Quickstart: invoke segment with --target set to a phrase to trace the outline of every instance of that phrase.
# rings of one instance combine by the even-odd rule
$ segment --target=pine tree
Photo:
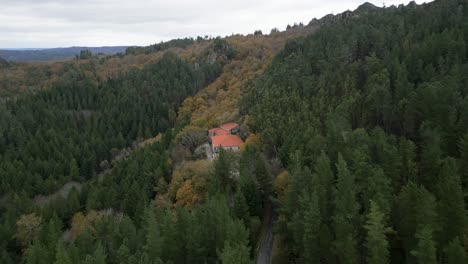
[[[76,246],[74,242],[72,242],[72,243],[68,245],[68,251],[67,249],[69,260],[70,258],[71,263],[77,263],[81,262],[82,258],[82,256],[79,251],[79,250]]]
[[[256,161],[254,173],[258,183],[258,187],[263,199],[263,201],[267,201],[272,191],[272,179],[266,165],[266,161],[264,159],[260,154]]]
[[[247,204],[246,200],[243,194],[240,189],[241,188],[238,188],[234,196],[234,202],[233,213],[236,218],[243,220],[246,225],[249,223],[250,214],[249,212],[249,208]]]
[[[320,210],[320,216],[322,225],[319,231],[319,237],[318,239],[320,247],[320,257],[325,261],[329,261],[333,254],[330,245],[333,239],[331,228],[333,212],[333,199],[334,181],[335,179],[328,156],[323,151],[318,158],[315,167],[315,172],[312,178],[312,191],[316,193]]]
[[[335,209],[335,213],[333,217],[333,223],[335,235],[334,249],[340,263],[358,263],[358,256],[356,238],[356,234],[357,228],[356,224],[359,210],[359,205],[356,200],[356,196],[354,184],[354,176],[349,171],[346,163],[340,153],[338,156],[337,169],[338,178],[334,201]]]
[[[378,206],[380,211],[387,217],[390,213],[391,209],[392,195],[392,190],[391,183],[390,179],[386,176],[384,172],[381,168],[378,167],[371,170],[372,175],[368,178],[367,187],[367,197],[375,202]]]
[[[42,230],[40,238],[44,243],[45,246],[47,250],[46,250],[49,255],[51,255],[50,258],[53,259],[55,250],[56,250],[56,246],[61,237],[62,233],[62,223],[61,221],[55,213],[52,218],[49,221],[49,222]]]
[[[422,226],[419,230],[415,235],[418,240],[417,248],[411,252],[417,259],[418,264],[437,264],[436,255],[436,248],[434,243],[432,239],[432,234],[433,232],[431,228],[427,226]]]
[[[67,217],[71,219],[71,218],[73,215],[75,213],[80,210],[80,199],[79,192],[73,187],[71,191],[69,193],[67,199]]]
[[[304,263],[320,263],[320,251],[319,234],[321,227],[321,218],[319,204],[317,195],[313,192],[310,197],[306,200],[304,218],[303,246],[304,248],[303,257]]]
[[[461,175],[461,179],[464,189],[465,192],[468,192],[468,131],[460,140],[458,144],[459,151],[460,153]]]
[[[93,256],[94,258],[94,264],[106,264],[106,256],[105,251],[101,244],[99,242]]]
[[[420,181],[429,191],[434,191],[434,186],[437,181],[437,177],[439,170],[441,159],[440,160],[442,150],[440,146],[441,140],[439,132],[437,130],[430,128],[428,125],[424,124],[422,125],[420,134],[421,134],[424,141],[422,145],[421,156],[421,170],[423,177]]]
[[[367,257],[367,264],[382,264],[389,263],[389,244],[387,240],[386,235],[391,229],[385,226],[385,218],[384,214],[380,210],[378,204],[371,200],[370,205],[370,210],[367,216],[367,221],[364,227],[367,231],[366,245],[368,254]]]
[[[76,246],[79,250],[79,251],[82,255],[91,254],[92,254],[95,247],[93,235],[88,227],[85,227],[85,228],[81,234],[79,235],[75,241]]]
[[[222,187],[226,188],[230,185],[231,181],[230,172],[230,163],[228,159],[226,151],[222,148],[219,153],[218,157],[215,162],[214,167],[216,180],[220,181],[222,185]]]
[[[180,257],[183,256],[183,249],[180,245],[178,241],[183,241],[183,237],[184,235],[178,227],[178,221],[177,217],[174,217],[171,210],[165,209],[162,215],[159,215],[157,221],[160,221],[159,227],[162,244],[161,251],[160,259],[166,262],[170,260],[174,262]],[[150,258],[153,255],[149,254]]]
[[[402,240],[405,251],[409,254],[416,246],[418,242],[417,238],[413,235],[418,231],[418,226],[425,226],[433,230],[437,227],[437,218],[435,197],[422,186],[418,186],[411,182],[402,188],[397,201],[397,221],[396,223],[397,231]]]
[[[80,181],[81,179],[79,174],[79,170],[77,162],[75,159],[72,159],[70,163],[70,179],[73,180]]]
[[[26,252],[26,263],[29,264],[47,264],[52,263],[48,260],[46,248],[39,242],[41,241],[37,241],[30,246]]]
[[[462,245],[458,237],[457,237],[451,241],[445,249],[445,253],[447,261],[446,263],[449,264],[467,263],[468,260],[467,255],[465,249]]]
[[[61,241],[57,243],[57,245],[55,259],[55,264],[72,264],[72,263],[69,257],[63,244]]]
[[[312,184],[312,188],[317,194],[320,210],[320,214],[324,223],[328,223],[331,221],[331,217],[333,206],[332,202],[333,192],[334,175],[330,165],[330,161],[327,155],[323,151],[317,160],[315,168],[315,173]]]
[[[227,242],[226,242],[224,246],[223,250],[220,255],[221,263],[226,264],[250,264],[253,262],[250,258],[249,249],[244,245],[236,244],[232,245],[231,243]]]
[[[292,217],[297,210],[300,204],[300,196],[302,192],[302,188],[304,187],[303,182],[303,166],[299,152],[297,152],[291,156],[291,170],[288,178],[289,180],[287,196],[287,202],[286,207],[289,217]]]
[[[448,158],[444,160],[439,177],[438,188],[439,198],[438,211],[441,227],[441,231],[439,237],[440,244],[443,246],[448,245],[448,243],[464,232],[466,227],[466,214],[464,200],[464,195],[462,190],[460,178],[457,169],[455,159]]]
[[[164,239],[161,235],[160,229],[154,212],[152,208],[150,208],[147,213],[146,224],[146,243],[145,248],[148,255],[150,259],[155,260],[161,257],[162,253],[162,248]]]
[[[128,243],[126,237],[123,242],[119,248],[117,252],[117,254],[116,259],[118,264],[123,264],[127,263],[130,256],[130,251],[127,245]]]

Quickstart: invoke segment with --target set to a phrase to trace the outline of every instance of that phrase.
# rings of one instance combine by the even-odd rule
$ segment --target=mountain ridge
[[[0,57],[8,61],[24,62],[33,61],[48,61],[68,59],[74,58],[75,56],[80,54],[80,51],[84,50],[88,50],[94,53],[100,53],[108,55],[112,55],[117,53],[124,52],[127,48],[132,46],[104,46],[96,47],[74,46],[69,47],[48,48],[42,49],[38,48],[18,49],[0,49]]]

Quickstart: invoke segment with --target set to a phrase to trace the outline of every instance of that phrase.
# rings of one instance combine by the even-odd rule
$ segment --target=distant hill
[[[32,49],[10,50],[12,49],[4,50],[0,50],[0,57],[8,61],[47,61],[64,59],[68,59],[73,57],[79,54],[81,50],[90,50],[94,54],[102,53],[105,54],[115,54],[120,52],[124,53],[128,46],[109,46],[107,47],[72,47],[62,48],[40,49]]]

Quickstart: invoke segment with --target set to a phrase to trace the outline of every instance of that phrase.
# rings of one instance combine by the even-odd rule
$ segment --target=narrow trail
[[[263,228],[260,241],[258,247],[256,262],[258,264],[268,264],[272,263],[273,252],[274,238],[273,230],[276,219],[276,213],[275,209],[273,205],[268,204],[264,211]]]

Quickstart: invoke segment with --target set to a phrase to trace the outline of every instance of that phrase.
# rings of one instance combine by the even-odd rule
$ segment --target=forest
[[[277,228],[283,249],[278,258],[285,262],[312,263],[466,263],[467,241],[466,194],[468,190],[468,65],[468,7],[465,1],[436,1],[430,5],[390,8],[323,26],[316,34],[288,42],[265,73],[247,93],[243,100],[244,111],[250,115],[249,123],[253,132],[261,133],[262,149],[269,157],[278,156],[288,171],[285,199],[279,201],[280,214]]]
[[[270,34],[235,35],[224,38],[177,39],[145,47],[129,47],[124,54],[109,56],[90,55],[79,59],[51,64],[23,64],[0,60],[0,263],[50,264],[155,263],[263,263],[265,238],[272,231],[270,263],[434,263],[447,264],[468,263],[468,216],[466,210],[468,187],[468,3],[462,0],[437,0],[428,4],[378,8],[366,3],[356,10],[289,27],[286,31],[272,30]],[[207,159],[203,151],[208,129],[227,122],[240,123],[240,135],[245,143],[238,152],[222,150],[214,160]]]

